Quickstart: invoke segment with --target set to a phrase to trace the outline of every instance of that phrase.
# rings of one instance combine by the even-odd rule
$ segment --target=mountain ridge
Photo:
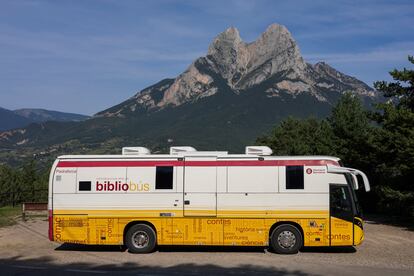
[[[69,121],[81,121],[89,118],[89,116],[74,113],[70,113],[51,110],[42,109],[34,108],[25,108],[13,110],[10,110],[0,107],[0,131],[5,131],[17,128],[25,127],[32,123],[40,123],[48,121],[58,121],[62,122]]]
[[[19,109],[13,110],[14,113],[24,117],[34,122],[57,121],[81,121],[89,118],[90,116],[75,113],[55,111],[56,110],[51,110],[36,108],[23,108]]]
[[[13,111],[0,107],[0,131],[21,127],[23,127],[31,123],[32,122],[28,119],[13,112]]]

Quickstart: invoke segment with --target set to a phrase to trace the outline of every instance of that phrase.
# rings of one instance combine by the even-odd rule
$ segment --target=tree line
[[[19,168],[15,168],[5,165],[0,166],[0,207],[4,206],[13,205],[13,206],[24,202],[47,202],[48,192],[48,181],[49,167],[44,169],[40,168],[39,167],[34,159],[31,159]]]
[[[414,217],[414,70],[405,68],[401,70],[395,69],[389,73],[394,78],[392,82],[380,81],[374,83],[374,87],[384,97],[385,101],[377,104],[371,109],[365,108],[359,98],[350,93],[345,94],[334,107],[329,117],[325,119],[310,118],[306,119],[287,118],[280,123],[268,134],[257,139],[257,144],[270,146],[276,155],[330,155],[340,157],[345,166],[359,169],[367,173],[372,189],[371,193],[359,193],[364,209],[369,212],[379,212]],[[409,56],[410,63],[414,65],[414,58]]]

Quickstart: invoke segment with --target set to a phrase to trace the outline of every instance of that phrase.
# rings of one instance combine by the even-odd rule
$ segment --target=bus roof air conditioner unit
[[[250,155],[255,155],[268,156],[272,154],[273,152],[269,147],[265,146],[247,146],[245,149],[245,154]]]
[[[189,146],[181,146],[179,147],[170,147],[170,154],[173,155],[179,154],[181,153],[192,152],[196,152],[198,151],[194,148]]]
[[[123,147],[122,150],[122,155],[147,155],[151,154],[151,152],[148,148],[142,147]]]

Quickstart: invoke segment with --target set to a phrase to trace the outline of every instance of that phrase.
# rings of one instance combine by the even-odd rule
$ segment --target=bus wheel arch
[[[298,223],[291,221],[280,221],[271,226],[269,233],[269,245],[276,253],[283,254],[294,254],[298,253],[299,249],[303,247],[304,243],[304,233],[302,227]],[[281,247],[277,240],[277,237],[281,237],[286,236],[294,240],[294,245],[290,248],[285,248]]]
[[[157,234],[155,226],[151,223],[147,221],[132,221],[127,224],[124,229],[123,236],[124,245],[128,248],[129,252],[134,253],[148,253],[153,251],[157,244]]]

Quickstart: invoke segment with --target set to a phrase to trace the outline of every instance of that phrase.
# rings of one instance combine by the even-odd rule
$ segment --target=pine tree
[[[389,73],[393,78],[395,82],[389,82],[381,81],[374,84],[377,90],[390,100],[377,106],[377,110],[372,117],[381,127],[377,137],[378,149],[376,153],[378,181],[379,186],[380,200],[379,204],[382,208],[409,215],[414,217],[414,187],[413,183],[414,175],[414,75],[414,69],[405,68],[401,70],[395,69]],[[414,58],[409,56],[409,61],[414,65]]]
[[[341,158],[346,165],[352,165],[360,169],[368,169],[371,163],[371,154],[373,150],[373,141],[376,130],[372,125],[369,119],[368,114],[359,98],[353,94],[349,93],[345,93],[340,99],[333,109],[331,114],[328,119],[335,138],[336,155]]]
[[[401,70],[394,69],[390,74],[395,82],[378,81],[374,83],[374,87],[379,91],[383,93],[384,97],[390,98],[395,103],[397,107],[401,107],[409,109],[412,112],[414,112],[414,70],[405,68]],[[414,56],[408,56],[408,59],[411,64],[414,64]]]
[[[34,201],[36,196],[35,194],[36,190],[36,183],[38,180],[38,175],[36,169],[36,164],[34,160],[35,159],[31,159],[23,166],[21,176],[21,186],[25,196],[24,195],[24,200],[29,201]]]
[[[324,120],[318,120],[314,118],[303,120],[289,117],[281,122],[270,134],[258,138],[256,143],[262,145],[266,145],[272,148],[274,154],[279,155],[329,155],[334,153],[333,134],[329,124]]]

